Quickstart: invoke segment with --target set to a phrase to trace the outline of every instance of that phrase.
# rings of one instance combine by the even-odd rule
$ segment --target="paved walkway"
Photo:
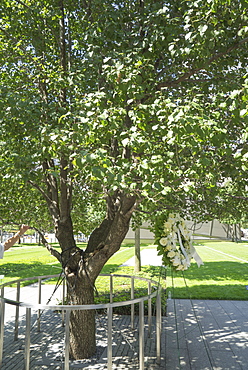
[[[167,300],[167,317],[163,317],[162,323],[161,360],[160,365],[156,364],[155,332],[155,323],[153,323],[151,338],[147,334],[147,324],[145,328],[145,369],[153,370],[157,369],[176,370],[247,370],[248,366],[248,301],[221,301],[175,300]],[[58,370],[63,368],[64,329],[61,325],[61,318],[59,314],[49,311],[44,313],[42,317],[41,332],[37,332],[35,325],[31,332],[31,355],[30,370],[38,370],[43,369]],[[113,327],[113,369],[128,369],[139,370],[138,354],[139,350],[138,331],[138,316],[136,318],[134,331],[130,329],[130,317],[115,315]],[[25,321],[24,317],[20,319],[19,340],[14,342],[14,321],[10,319],[5,325],[4,342],[4,350],[2,370],[22,370],[24,365],[25,327]],[[97,315],[97,355],[89,360],[70,362],[70,369],[78,369],[91,370],[96,369],[107,370],[107,315]],[[34,313],[32,322],[35,323],[36,314]]]
[[[155,248],[150,248],[141,251],[141,265],[144,266],[148,265],[157,266],[161,266],[162,264],[162,257],[157,255],[157,249]],[[132,257],[123,264],[122,266],[134,266],[135,262],[135,257]]]
[[[166,370],[236,370],[248,370],[248,301],[198,300],[167,300],[167,317],[164,329],[166,332]]]
[[[153,323],[151,338],[147,334],[147,325],[145,325],[145,370],[248,370],[248,301],[184,300],[178,300],[168,299],[167,304],[167,316],[162,318],[161,359],[161,363],[156,365],[155,330],[155,323]],[[63,368],[64,329],[61,325],[61,318],[59,314],[48,310],[42,315],[41,332],[37,332],[35,325],[36,313],[32,315],[33,328],[31,332],[31,355],[30,370],[38,370],[43,369],[58,370]],[[138,353],[139,349],[138,332],[138,317],[136,317],[135,330],[130,329],[130,316],[119,316],[115,315],[113,329],[113,369],[139,369]],[[24,368],[24,345],[25,321],[24,317],[20,319],[19,341],[14,341],[14,310],[8,306],[5,317],[4,350],[2,370],[19,370]],[[107,370],[107,346],[106,315],[97,315],[97,353],[95,357],[89,360],[70,362],[70,369],[78,369],[91,370],[96,369]],[[34,286],[21,288],[21,301],[37,302],[37,290]],[[54,288],[50,284],[42,287],[43,304],[49,298]],[[7,289],[5,294],[6,298],[15,299],[15,291],[12,287]],[[146,254],[151,262],[151,253],[154,254],[155,250],[148,250],[141,254],[144,262]],[[58,291],[53,301],[56,304],[62,293]]]

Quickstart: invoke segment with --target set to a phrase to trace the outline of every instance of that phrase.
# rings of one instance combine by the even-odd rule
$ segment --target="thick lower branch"
[[[124,238],[129,228],[129,223],[133,212],[136,206],[136,197],[134,196],[127,195],[120,191],[116,191],[111,197],[109,194],[106,200],[107,206],[107,217],[103,221],[99,227],[94,230],[89,239],[86,251],[88,254],[102,248],[106,243],[110,245],[115,244],[114,239],[117,241],[117,245],[122,242],[124,234]]]

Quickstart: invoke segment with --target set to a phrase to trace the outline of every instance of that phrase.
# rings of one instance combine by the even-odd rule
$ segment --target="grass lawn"
[[[61,269],[57,268],[59,265],[55,257],[51,256],[45,247],[34,245],[27,244],[20,246],[18,245],[13,247],[4,254],[4,259],[0,260],[0,275],[4,275],[3,283],[14,280],[29,277],[45,275],[54,275],[60,273]]]
[[[28,277],[37,276],[59,274],[61,270],[60,264],[55,257],[51,256],[45,247],[39,246],[35,244],[32,245],[28,244],[20,246],[18,245],[13,247],[4,254],[4,259],[0,260],[0,275],[4,275],[3,283],[10,281]],[[110,258],[108,262],[104,267],[102,273],[108,273],[115,272],[119,267],[123,263],[134,255],[133,243],[129,242],[125,242],[118,252]],[[141,242],[141,249],[146,248],[148,244],[147,241]],[[81,243],[76,245],[81,248],[85,248],[87,244]],[[58,245],[53,244],[53,247],[60,249]]]
[[[237,243],[222,241],[208,241],[204,240],[197,243],[196,248],[204,263],[199,269],[194,261],[189,270],[172,274],[168,268],[167,277],[167,287],[171,292],[174,298],[214,299],[241,300],[248,300],[248,263],[244,261],[248,261],[248,242],[243,242]]]
[[[5,275],[3,283],[23,278],[30,277],[59,274],[61,271],[60,263],[52,256],[48,252],[44,247],[33,245],[14,246],[4,255],[4,259],[0,261],[0,275]],[[117,253],[110,258],[108,262],[104,267],[102,272],[107,274],[112,273],[130,275],[134,275],[133,267],[121,267],[119,266],[134,255],[134,244],[130,242],[125,242]],[[115,277],[113,283],[113,301],[121,301],[131,299],[130,291],[131,283],[131,279],[123,277]],[[96,296],[95,303],[105,303],[109,302],[109,277],[99,277],[96,282],[96,286],[99,296]],[[151,266],[152,267],[144,267],[140,273],[136,274],[141,277],[150,278],[156,281],[161,280],[160,271],[165,269]],[[147,288],[148,284],[144,281],[135,280],[135,298],[148,294]],[[141,242],[141,250],[145,248],[149,245],[148,240]],[[118,310],[118,313],[127,313],[130,308],[124,307]],[[30,282],[22,282],[22,286],[35,282],[35,279]],[[56,284],[57,279],[51,279],[48,283]],[[82,248],[85,248],[85,243],[77,245]],[[164,303],[166,298],[164,293],[163,299]],[[145,304],[145,311],[146,313],[147,304]],[[153,300],[152,304],[155,304],[155,300]],[[165,289],[165,281],[163,285]],[[138,312],[138,304],[137,309]]]
[[[167,290],[171,291],[173,297],[178,298],[213,299],[248,300],[248,264],[244,261],[248,261],[248,242],[235,243],[223,241],[203,241],[197,242],[196,248],[204,263],[199,269],[193,261],[191,268],[184,272],[174,273],[172,277],[170,268],[166,269],[156,266],[143,266],[141,272],[135,275],[147,277],[165,283],[163,278],[166,271],[167,279]],[[5,255],[3,260],[0,260],[0,275],[5,275],[4,282],[26,277],[59,274],[61,270],[60,265],[54,257],[49,254],[47,250],[43,247],[35,245],[14,246]],[[101,272],[106,273],[112,273],[134,275],[133,267],[121,267],[120,265],[133,256],[134,252],[133,243],[127,241],[116,254],[112,256]],[[129,288],[130,284],[130,279],[122,278],[114,281],[114,300],[130,298]],[[108,298],[108,278],[98,278],[96,285],[100,296]],[[146,294],[147,291],[146,284],[142,282],[135,285],[138,295]],[[148,241],[141,242],[141,249],[149,247]],[[85,244],[83,243],[78,246],[84,248]]]

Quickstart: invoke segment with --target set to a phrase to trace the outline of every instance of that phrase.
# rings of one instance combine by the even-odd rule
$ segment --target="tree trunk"
[[[58,239],[62,250],[61,257],[61,262],[66,276],[68,291],[68,300],[71,305],[81,305],[94,304],[94,285],[95,281],[108,259],[119,249],[124,238],[129,228],[129,224],[131,217],[136,205],[136,196],[125,195],[123,192],[119,191],[107,198],[107,216],[98,228],[93,231],[85,251],[78,248],[75,244],[73,233],[73,227],[71,219],[69,215],[59,220],[56,224],[56,235]],[[70,321],[70,357],[75,360],[85,358],[89,358],[96,353],[95,320],[95,310],[75,310],[71,312]]]
[[[70,358],[75,360],[84,358],[88,358],[94,355],[96,351],[95,323],[95,310],[76,310],[71,312],[70,319]],[[68,290],[68,297],[71,304],[75,305],[94,304],[94,288],[86,276],[84,279],[80,278],[76,279],[74,283]]]

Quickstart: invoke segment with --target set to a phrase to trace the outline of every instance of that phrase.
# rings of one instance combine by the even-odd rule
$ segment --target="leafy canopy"
[[[78,2],[70,0],[53,1],[1,0],[0,35],[1,86],[0,97],[0,166],[3,177],[31,185],[47,197],[47,182],[59,184],[59,197],[64,182],[73,194],[73,211],[75,222],[80,223],[80,215],[85,218],[91,203],[98,203],[104,194],[111,194],[118,189],[135,194],[151,207],[161,202],[165,207],[185,210],[188,206],[198,214],[202,213],[203,205],[207,205],[208,215],[221,214],[228,193],[238,195],[247,193],[247,1],[198,0],[194,1],[101,1],[97,0]],[[208,200],[217,199],[217,208]],[[66,173],[66,180],[61,170],[61,165]],[[229,183],[220,187],[228,177]]]

